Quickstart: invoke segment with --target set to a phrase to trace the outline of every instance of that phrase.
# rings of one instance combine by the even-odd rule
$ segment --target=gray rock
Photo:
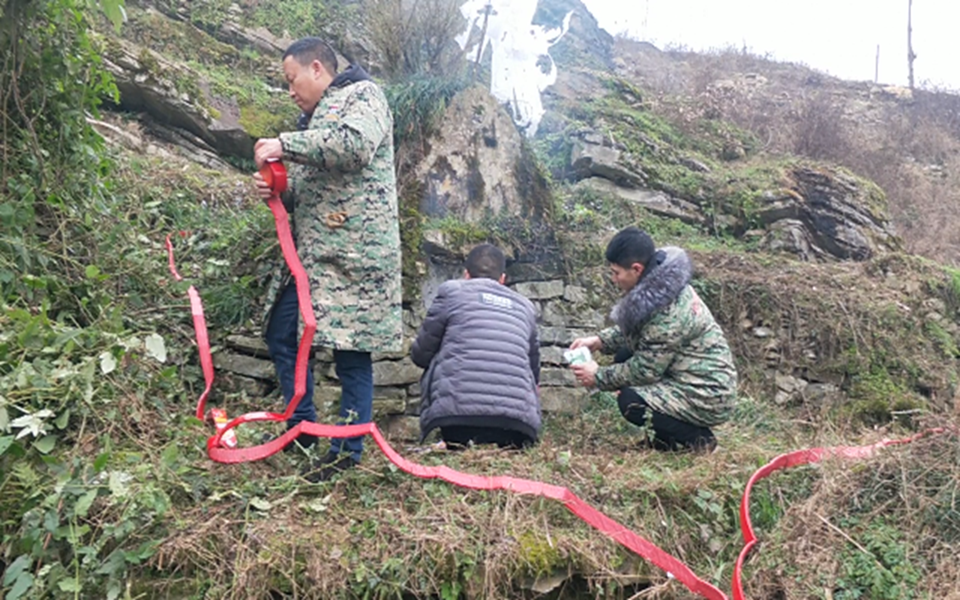
[[[512,287],[516,292],[531,300],[546,300],[563,297],[564,291],[564,283],[561,279],[551,281],[531,282],[518,283]]]
[[[327,415],[336,415],[339,411],[342,389],[340,386],[326,384],[322,385],[316,385],[314,391],[314,401],[318,411]]]
[[[586,404],[588,398],[588,394],[584,388],[555,387],[545,387],[541,389],[541,409],[546,412],[573,414],[582,410]]]
[[[572,343],[574,339],[588,335],[585,331],[581,330],[556,327],[543,326],[539,327],[540,346],[568,346]]]
[[[567,368],[542,368],[540,376],[540,385],[546,387],[554,387],[558,386],[573,387],[577,384],[576,378],[571,370]]]
[[[277,37],[264,27],[246,28],[234,21],[227,20],[222,25],[216,37],[221,40],[238,47],[252,47],[260,50],[272,56],[280,56],[293,40]]]
[[[541,365],[564,365],[565,363],[563,356],[563,348],[555,346],[545,346],[540,349],[540,359]]]
[[[396,386],[403,386],[419,382],[423,370],[418,367],[408,358],[397,361],[382,361],[373,363],[374,384],[379,387]],[[332,380],[338,380],[334,365],[329,365],[325,370],[326,377]]]
[[[406,389],[401,387],[387,386],[374,386],[374,399],[393,400],[401,399],[405,400],[407,396]]]
[[[563,300],[574,303],[582,303],[587,301],[587,293],[585,288],[579,286],[569,285],[564,288]]]
[[[937,313],[946,314],[947,310],[946,305],[942,299],[931,297],[924,300],[921,305],[924,308]]]
[[[249,336],[237,335],[228,335],[226,339],[226,344],[229,348],[254,357],[269,358],[269,350],[262,338]]]
[[[229,372],[219,372],[217,378],[217,388],[224,392],[241,393],[245,394],[249,399],[259,399],[265,397],[271,390],[275,386],[275,382],[262,379],[258,379]]]
[[[387,438],[392,441],[399,441],[411,443],[419,443],[420,435],[419,419],[416,417],[400,415],[391,415],[384,418],[379,425]]]
[[[770,251],[780,251],[793,254],[805,261],[811,261],[824,256],[824,252],[814,244],[812,237],[806,227],[800,220],[785,218],[772,224],[760,240],[760,246]]]
[[[218,352],[213,355],[213,362],[215,369],[220,369],[249,377],[265,380],[271,380],[275,379],[275,370],[272,361],[265,360],[244,355],[237,354],[229,352]]]
[[[760,198],[761,208],[752,216],[767,226],[786,219],[790,223],[773,230],[769,243],[801,255],[828,254],[839,259],[865,260],[884,252],[902,250],[902,240],[895,234],[886,212],[886,200],[879,189],[837,169],[796,167],[788,175],[793,184],[790,188],[763,194]]]
[[[336,375],[334,369],[334,364],[325,361],[323,362],[318,361],[314,363],[314,376],[318,386],[321,382],[332,381],[336,381]]]
[[[562,252],[553,247],[546,250],[537,249],[538,251],[528,256],[523,256],[515,261],[508,261],[507,272],[507,280],[510,285],[521,282],[550,280],[566,276],[566,266]],[[532,244],[541,246],[553,244],[553,242],[541,235],[539,239],[535,238]]]
[[[432,217],[452,217],[464,222],[479,223],[489,214],[511,217],[529,218],[543,213],[546,208],[542,202],[549,198],[546,180],[541,177],[528,177],[530,170],[520,166],[529,163],[529,156],[525,152],[521,136],[510,116],[486,88],[476,86],[456,95],[440,120],[440,131],[430,139],[429,152],[417,169],[417,179],[425,183],[420,209],[422,214]]]
[[[581,306],[576,308],[569,313],[567,324],[569,326],[579,328],[584,328],[588,330],[595,331],[604,327],[606,322],[604,314],[594,309]]]
[[[578,189],[586,189],[596,193],[618,196],[627,201],[642,207],[657,215],[677,219],[689,224],[703,225],[707,221],[697,205],[687,201],[672,197],[663,192],[639,189],[629,189],[619,186],[608,180],[597,177],[592,177],[578,182],[573,188]]]
[[[777,390],[774,400],[777,405],[785,405],[793,402],[801,398],[804,390],[807,386],[808,382],[790,375],[786,375],[779,372],[775,374],[775,383]]]
[[[415,415],[419,416],[421,407],[421,400],[419,392],[417,396],[408,398],[406,406],[406,414],[411,415]]]
[[[811,383],[803,389],[803,397],[806,402],[816,405],[823,405],[832,401],[840,397],[841,393],[840,388],[836,385],[829,383]]]
[[[567,325],[567,317],[562,307],[558,301],[545,302],[542,312],[542,321],[545,325],[563,327]]]
[[[374,384],[380,386],[394,386],[410,384],[419,382],[423,370],[417,366],[407,357],[399,361],[384,361],[378,362],[373,364],[374,378]]]
[[[783,391],[789,394],[793,394],[801,392],[806,388],[809,382],[793,376],[780,373],[776,373],[775,378],[775,383],[778,390]]]
[[[373,400],[373,408],[374,414],[378,416],[387,415],[403,415],[406,411],[406,399],[395,399],[379,398],[375,396]]]
[[[705,164],[695,159],[688,157],[682,157],[678,159],[679,163],[684,166],[691,170],[698,172],[707,173],[712,170]]]
[[[628,166],[622,159],[622,153],[618,149],[602,143],[602,139],[594,132],[587,132],[574,142],[571,157],[571,168],[578,179],[595,178],[602,178],[611,182],[616,185],[628,188],[636,188],[644,185],[646,178],[645,174]]]

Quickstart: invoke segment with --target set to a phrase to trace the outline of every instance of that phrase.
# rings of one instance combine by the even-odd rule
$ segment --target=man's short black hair
[[[497,280],[504,274],[506,267],[506,260],[502,251],[494,245],[485,243],[477,246],[470,251],[466,259],[466,269],[471,278],[485,278]]]
[[[336,54],[327,42],[317,37],[306,37],[293,42],[285,51],[282,58],[284,61],[287,57],[292,56],[302,65],[308,65],[314,60],[318,60],[330,74],[331,76],[336,75],[337,69],[337,61]]]
[[[605,256],[608,263],[615,264],[628,270],[633,263],[640,263],[646,267],[656,251],[652,238],[645,232],[634,226],[630,226],[618,232],[607,245]]]

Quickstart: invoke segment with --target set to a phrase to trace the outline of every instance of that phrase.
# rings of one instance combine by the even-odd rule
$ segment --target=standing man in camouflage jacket
[[[257,140],[254,158],[259,169],[267,160],[282,160],[288,164],[288,191],[282,199],[292,213],[299,256],[307,273],[317,325],[314,345],[333,349],[337,375],[342,385],[340,416],[342,422],[363,423],[371,421],[373,388],[371,353],[401,351],[401,262],[392,134],[392,115],[383,92],[361,68],[352,65],[338,75],[336,54],[319,38],[304,38],[290,45],[282,59],[290,95],[302,112],[297,131],[282,133],[278,138]],[[265,335],[287,403],[293,396],[299,315],[295,283],[284,267],[269,291]],[[360,462],[363,437],[332,441],[330,451],[314,467],[308,479],[323,480]],[[287,426],[315,419],[312,370],[308,372],[307,390]],[[269,189],[259,175],[254,175],[261,197],[269,198]],[[308,447],[317,441],[312,436],[301,435],[298,442]]]
[[[692,263],[681,248],[665,247],[658,251],[649,235],[634,226],[617,233],[607,246],[606,255],[614,283],[625,293],[610,315],[616,325],[596,335],[575,340],[570,348],[583,347],[616,355],[614,366],[600,367],[594,361],[571,366],[582,385],[618,392],[618,401],[621,412],[628,421],[638,425],[652,425],[654,447],[663,450],[691,449],[706,450],[716,447],[716,440],[710,428],[725,421],[730,417],[736,398],[737,374],[727,340],[708,308],[689,284],[692,277]]]

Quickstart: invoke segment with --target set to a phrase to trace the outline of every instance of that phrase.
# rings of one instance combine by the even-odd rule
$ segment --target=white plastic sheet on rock
[[[456,40],[472,62],[477,58],[477,47],[466,48],[472,29],[482,30],[486,5],[491,6],[485,38],[480,43],[492,49],[492,64],[491,93],[500,101],[509,105],[515,122],[529,138],[534,136],[544,112],[541,97],[541,92],[557,80],[557,68],[549,54],[549,48],[563,37],[568,29],[572,11],[566,15],[560,28],[549,29],[532,24],[539,0],[466,0],[460,9],[468,21],[468,28]],[[540,66],[542,61],[550,67],[546,72]]]

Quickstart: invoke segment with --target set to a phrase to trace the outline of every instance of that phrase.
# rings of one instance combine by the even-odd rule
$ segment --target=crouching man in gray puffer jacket
[[[541,425],[541,415],[538,389],[540,352],[535,310],[530,301],[505,286],[505,257],[494,245],[484,244],[473,249],[467,256],[464,279],[444,282],[440,287],[410,351],[413,362],[426,370],[421,380],[422,398],[420,417],[421,441],[435,428],[439,428],[441,437],[450,448],[474,444],[495,443],[500,447],[525,447],[537,441]]]

